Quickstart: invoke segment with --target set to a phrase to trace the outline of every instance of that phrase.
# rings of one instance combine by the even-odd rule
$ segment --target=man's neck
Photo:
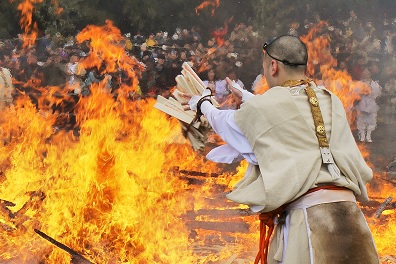
[[[287,75],[283,77],[285,78],[280,78],[279,83],[278,81],[278,85],[282,85],[284,83],[288,81],[294,81],[305,80],[309,78],[304,74],[294,74],[292,75]]]

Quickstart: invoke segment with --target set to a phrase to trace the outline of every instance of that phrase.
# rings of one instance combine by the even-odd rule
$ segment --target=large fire
[[[122,39],[120,31],[108,21],[104,27],[89,26],[77,36],[78,42],[89,44],[90,54],[83,63],[84,67],[101,69],[106,72],[122,69],[133,80],[131,84],[120,86],[117,96],[104,91],[104,83],[92,85],[90,96],[80,97],[74,111],[77,122],[72,129],[56,128],[62,113],[55,111],[50,107],[60,104],[58,93],[67,98],[67,92],[57,87],[37,87],[43,94],[36,107],[27,96],[21,96],[13,105],[2,110],[0,117],[2,143],[0,147],[1,162],[0,187],[0,263],[70,263],[75,256],[51,244],[34,231],[39,230],[74,250],[93,263],[225,263],[247,263],[252,262],[256,252],[258,237],[258,222],[245,207],[227,201],[223,195],[242,177],[247,164],[243,161],[238,168],[228,169],[207,161],[201,153],[195,153],[182,137],[180,123],[153,108],[154,100],[132,100],[131,96],[137,88],[139,72],[143,69],[139,63],[126,55],[120,43]],[[369,215],[368,219],[381,255],[393,255],[396,222],[386,210],[380,218]],[[334,89],[342,97],[354,95],[351,80],[343,75],[334,75],[333,67],[322,67],[323,82],[327,85],[335,84]],[[380,200],[391,195],[393,188],[389,186],[370,188],[370,195]],[[353,98],[343,98],[346,107],[353,102]],[[315,39],[304,40],[319,48]]]
[[[77,124],[74,130],[66,131],[53,129],[61,113],[50,111],[48,105],[59,104],[54,92],[48,92],[39,103],[39,110],[31,102],[27,96],[19,98],[12,107],[6,108],[1,115],[2,138],[1,155],[1,224],[2,230],[0,237],[1,259],[15,263],[71,263],[69,254],[53,246],[35,234],[34,229],[40,230],[76,250],[94,263],[117,263],[121,262],[136,263],[192,263],[195,258],[190,245],[187,228],[180,217],[191,207],[186,181],[173,173],[175,167],[191,170],[196,170],[208,167],[191,150],[187,144],[172,144],[180,128],[177,123],[153,108],[153,101],[131,101],[128,97],[135,88],[136,82],[130,87],[121,87],[116,101],[110,93],[103,93],[102,84],[91,87],[92,96],[81,98],[76,107]],[[109,24],[102,28],[109,38],[100,54],[110,68],[116,63],[120,68],[129,65],[125,70],[135,79],[135,71],[139,66],[124,54],[117,53],[121,36],[118,30]],[[91,55],[85,63],[91,66],[97,51],[96,40],[103,39],[103,32],[94,27],[85,29],[78,37],[79,41],[92,40]],[[78,137],[72,132],[78,130]],[[47,89],[56,90],[55,86]],[[180,156],[189,158],[181,160]],[[215,168],[207,169],[216,172]]]

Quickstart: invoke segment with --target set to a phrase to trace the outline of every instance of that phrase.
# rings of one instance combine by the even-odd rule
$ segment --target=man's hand
[[[236,98],[237,99],[242,100],[242,93],[243,89],[239,84],[232,80],[228,77],[225,78],[225,79],[229,88],[229,89],[233,94]]]
[[[188,110],[190,109],[196,111],[197,111],[197,104],[200,99],[205,96],[211,95],[211,90],[209,89],[205,89],[202,94],[201,96],[196,95],[192,95],[184,93],[181,94],[181,96],[189,100],[187,105],[184,105],[184,110]]]
[[[236,104],[238,109],[240,105],[243,101],[242,99],[243,95],[243,90],[240,86],[239,84],[232,80],[227,77],[226,78],[227,86],[232,93]]]
[[[239,105],[243,102],[244,102],[251,97],[255,95],[246,90],[242,88],[239,84],[234,81],[233,81],[227,77],[225,79],[228,85],[229,89],[232,93],[234,97],[236,104]]]

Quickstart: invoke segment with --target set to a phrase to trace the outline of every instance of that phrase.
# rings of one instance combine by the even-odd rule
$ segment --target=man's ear
[[[275,76],[278,73],[279,69],[278,61],[274,60],[271,60],[271,66],[270,68],[271,72],[271,76]]]

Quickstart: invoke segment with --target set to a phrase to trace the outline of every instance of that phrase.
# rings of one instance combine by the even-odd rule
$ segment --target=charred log
[[[68,253],[72,256],[72,260],[71,263],[76,264],[94,264],[91,262],[76,251],[65,245],[37,229],[34,229],[35,232],[43,238],[59,248],[67,252]]]
[[[12,202],[6,200],[0,199],[0,206],[10,207],[14,207],[16,204]]]

